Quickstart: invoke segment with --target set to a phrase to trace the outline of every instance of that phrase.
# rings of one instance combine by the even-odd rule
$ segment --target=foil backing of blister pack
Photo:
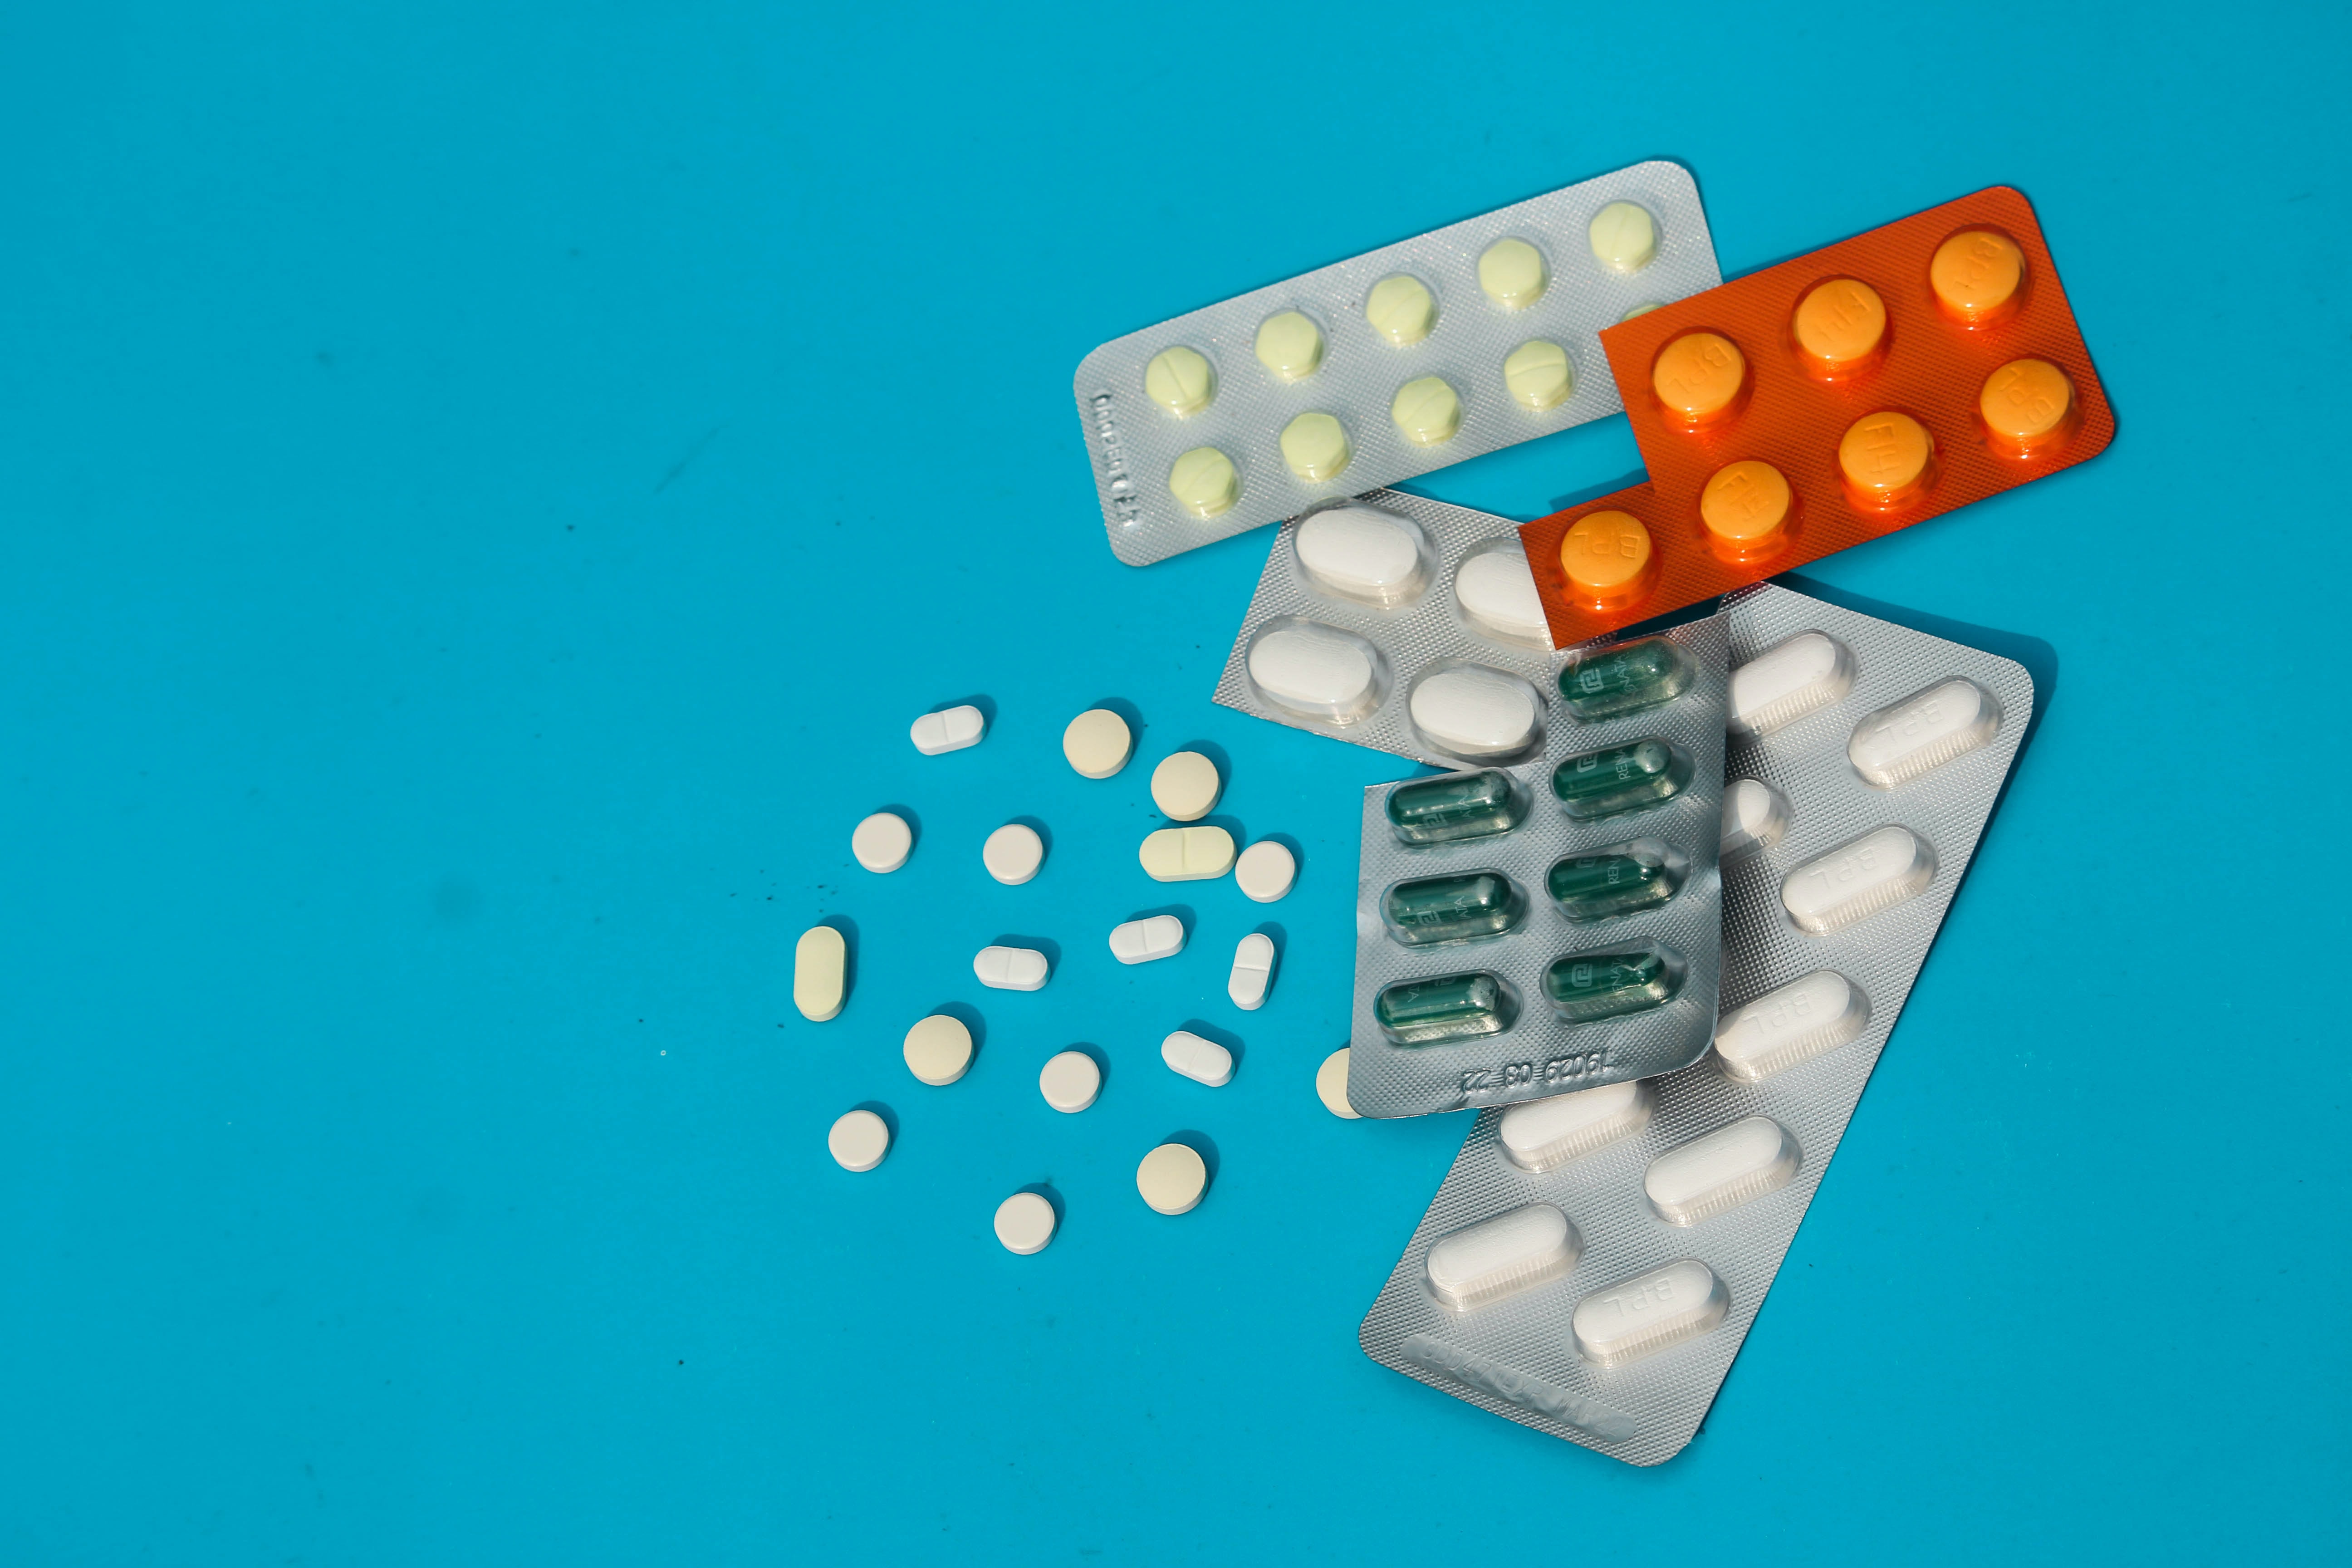
[[[1616,171],[1300,275],[1110,341],[1089,353],[1076,372],[1074,392],[1110,545],[1121,562],[1140,566],[1295,514],[1317,501],[1385,485],[1620,411],[1622,406],[1597,333],[1640,307],[1667,303],[1717,286],[1721,278],[1695,181],[1682,165],[1654,160]],[[1417,278],[1436,296],[1436,324],[1424,340],[1398,348],[1366,321],[1365,300],[1375,283],[1399,273]],[[1542,253],[1549,278],[1541,296],[1522,309],[1504,310],[1481,290],[1477,264],[1487,247],[1503,238],[1523,239]],[[1502,365],[1515,348],[1539,339],[1562,347],[1573,371],[1572,391],[1557,405],[1538,412],[1520,405],[1507,390]],[[1656,224],[1655,257],[1633,273],[1612,272],[1595,258],[1587,230],[1597,212],[1621,200],[1643,207]],[[1459,432],[1437,446],[1413,445],[1391,421],[1391,401],[1402,384],[1424,376],[1443,377],[1460,399]],[[1238,471],[1241,493],[1227,510],[1205,520],[1185,510],[1168,488],[1177,458],[1202,447],[1223,451]],[[1290,420],[1306,412],[1332,414],[1346,430],[1353,457],[1324,481],[1301,479],[1284,459],[1279,437]],[[1283,310],[1299,310],[1321,329],[1322,366],[1302,379],[1284,383],[1258,362],[1254,343],[1262,322]],[[1143,384],[1153,356],[1177,346],[1202,354],[1214,373],[1215,395],[1197,412],[1181,418],[1150,400]]]
[[[1734,739],[1727,762],[1732,777],[1762,780],[1788,801],[1790,818],[1780,841],[1726,865],[1723,1002],[1727,1012],[1822,968],[1842,973],[1869,998],[1869,1021],[1850,1041],[1749,1083],[1728,1075],[1717,1052],[1655,1082],[1648,1123],[1632,1135],[1538,1175],[1515,1165],[1501,1145],[1503,1110],[1484,1111],[1360,1331],[1360,1344],[1375,1361],[1506,1417],[1636,1465],[1658,1464],[1681,1451],[1699,1427],[1794,1237],[1969,865],[2032,715],[2033,686],[2024,668],[2005,659],[1765,584],[1732,597],[1726,609],[1734,668],[1799,632],[1820,630],[1845,644],[1854,659],[1853,687],[1842,700],[1759,739]],[[1529,1204],[1556,1205],[1571,1221],[1582,1247],[1568,1273],[1481,1310],[1457,1313],[1440,1304],[1424,1283],[1429,1247],[1456,1231]],[[1938,870],[1923,893],[1823,938],[1800,931],[1781,909],[1781,882],[1796,868],[1887,822],[1906,826],[1934,847]],[[1887,791],[1865,785],[1847,760],[1847,743],[1861,721],[1952,675],[1970,679],[1999,700],[2002,722],[1987,743]],[[1578,1303],[1683,1258],[1706,1264],[1728,1298],[1716,1327],[1632,1363],[1605,1369],[1579,1355],[1572,1323]],[[1645,1197],[1644,1174],[1658,1157],[1742,1120],[1760,1116],[1775,1121],[1795,1143],[1800,1162],[1786,1184],[1685,1227],[1663,1220]]]
[[[1364,792],[1358,898],[1358,945],[1348,1079],[1349,1103],[1365,1117],[1393,1118],[1517,1102],[1662,1073],[1685,1066],[1706,1048],[1717,1013],[1723,910],[1717,868],[1727,685],[1725,626],[1710,616],[1665,632],[1694,669],[1691,685],[1671,702],[1594,721],[1579,721],[1555,701],[1544,758],[1506,771],[1528,795],[1527,816],[1508,833],[1439,845],[1401,844],[1387,816],[1388,797],[1403,784],[1374,786]],[[1400,880],[1486,870],[1509,876],[1527,895],[1528,911],[1516,929],[1500,936],[1427,946],[1406,946],[1391,938],[1380,912],[1384,892]],[[1570,921],[1548,895],[1546,874],[1562,858],[1645,837],[1666,844],[1687,866],[1683,884],[1664,905],[1596,921]],[[1471,971],[1495,973],[1517,994],[1517,1021],[1503,1033],[1448,1044],[1401,1046],[1391,1042],[1376,1020],[1377,997],[1390,984]],[[1688,753],[1695,771],[1683,792],[1657,805],[1589,820],[1567,816],[1550,789],[1551,771],[1566,758],[1653,737]],[[1570,954],[1629,949],[1654,942],[1682,962],[1682,982],[1671,999],[1642,1012],[1574,1024],[1559,1017],[1546,998],[1542,976],[1553,961]]]

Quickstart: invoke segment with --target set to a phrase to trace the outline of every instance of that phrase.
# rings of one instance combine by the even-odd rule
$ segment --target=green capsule
[[[1664,741],[1653,737],[1565,759],[1552,771],[1551,788],[1566,812],[1574,818],[1588,819],[1646,806],[1672,798],[1688,786],[1696,772],[1692,757]]]
[[[1507,1032],[1517,1019],[1517,1005],[1509,989],[1495,975],[1482,971],[1394,984],[1381,992],[1375,1003],[1375,1017],[1386,1037],[1400,1046],[1433,1045]]]
[[[1663,637],[1647,637],[1591,654],[1561,668],[1557,685],[1569,710],[1578,718],[1588,721],[1612,717],[1668,702],[1688,689],[1696,676],[1693,667],[1675,646]]]
[[[1385,809],[1395,836],[1405,844],[1444,843],[1508,832],[1523,819],[1527,807],[1524,796],[1515,789],[1507,773],[1491,769],[1416,780],[1398,786],[1390,793]]]
[[[1565,916],[1571,921],[1588,921],[1659,906],[1673,899],[1682,883],[1683,871],[1664,845],[1654,840],[1643,839],[1564,858],[1553,865],[1547,876],[1547,888]]]
[[[1483,871],[1402,881],[1391,887],[1382,900],[1382,914],[1396,942],[1409,945],[1429,945],[1499,935],[1517,925],[1526,911],[1526,898],[1515,881],[1497,872]]]
[[[1643,1011],[1664,1004],[1676,994],[1682,981],[1682,965],[1659,949],[1646,948],[1629,951],[1568,955],[1554,962],[1546,971],[1543,987],[1557,1014],[1569,1022],[1588,1022]]]

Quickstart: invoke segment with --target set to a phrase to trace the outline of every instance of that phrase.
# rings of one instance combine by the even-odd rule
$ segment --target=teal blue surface
[[[0,1555],[20,1564],[1000,1563],[2341,1562],[2351,1548],[2341,689],[2351,219],[2340,8],[1521,8],[1133,5],[1037,13],[428,5],[12,8],[0,32]],[[1139,572],[1105,548],[1068,390],[1097,342],[1304,269],[1653,155],[1690,165],[1733,275],[1996,182],[2033,198],[2121,424],[2100,459],[1813,567],[1814,580],[1953,626],[2047,643],[2046,716],[1779,1282],[1697,1441],[1641,1472],[1496,1419],[1367,1362],[1355,1328],[1461,1140],[1464,1121],[1339,1122],[1310,1089],[1347,1016],[1359,789],[1404,767],[1209,703],[1270,535],[1257,532]],[[1296,840],[1305,869],[1284,903],[1140,879],[1150,763],[1193,741],[1229,762],[1221,820]],[[1527,519],[1638,468],[1622,418],[1429,476],[1428,493]],[[857,985],[837,1021],[811,1026],[790,1005],[792,942],[821,917],[855,924]],[[929,1089],[898,1061],[906,1026],[950,1001],[985,1019],[971,1076]],[[1144,720],[1139,764],[1088,784],[1058,759],[1063,722],[1108,697]],[[1135,1162],[1179,1131],[1217,1152],[1205,1205],[1170,1221],[1136,1201]],[[970,955],[1006,933],[1051,939],[1060,968],[1038,994],[982,993]],[[1181,959],[1123,971],[1103,946],[1114,921],[1173,904],[1197,927]],[[1164,1070],[1155,1043],[1191,1020],[1241,1041],[1238,1078],[1211,1091]],[[1244,1016],[1222,996],[1233,942],[1270,919],[1285,942],[1272,1003]],[[1043,1182],[1067,1211],[1048,1251],[1012,1258],[989,1235],[1000,1198]],[[1034,1087],[1046,1055],[1084,1041],[1111,1064],[1099,1105],[1057,1116]],[[982,875],[980,838],[1014,815],[1050,829],[1044,875],[1009,889]],[[887,803],[920,819],[912,863],[883,879],[848,860],[851,825]],[[996,711],[982,747],[923,759],[905,738],[917,712],[972,695]],[[899,1123],[889,1161],[853,1177],[825,1157],[827,1124],[870,1100]]]

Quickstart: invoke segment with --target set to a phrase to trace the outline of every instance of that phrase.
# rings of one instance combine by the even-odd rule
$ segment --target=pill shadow
[[[877,813],[887,813],[897,816],[906,823],[910,831],[912,841],[909,850],[909,857],[922,843],[923,830],[920,816],[915,809],[903,804],[889,803],[875,808]]]
[[[1603,635],[1593,640],[1605,644],[1617,644],[1663,633],[1677,626],[1709,618],[1719,612],[1723,602],[1720,597],[1710,597]]]
[[[1051,939],[1016,934],[1001,934],[992,939],[990,945],[1032,949],[1046,956],[1049,967],[1048,982],[1061,966],[1062,951],[1059,943]]]
[[[899,1136],[900,1123],[896,1112],[887,1103],[878,1100],[867,1100],[852,1107],[852,1110],[866,1110],[877,1116],[884,1123],[887,1131],[892,1152],[894,1152]]]
[[[842,1006],[845,1012],[855,995],[860,943],[857,923],[852,918],[842,915],[832,915],[820,920],[817,924],[834,929],[841,934],[845,947]]]
[[[960,1001],[942,1002],[931,1008],[926,1016],[948,1016],[955,1018],[964,1026],[971,1038],[972,1055],[966,1070],[967,1075],[979,1066],[986,1037],[986,1024],[983,1016],[975,1007]]]
[[[927,711],[935,713],[946,711],[958,707],[971,706],[979,710],[983,717],[985,730],[993,730],[997,718],[998,707],[994,698],[983,694],[953,698],[939,702]]]
[[[1037,835],[1043,847],[1044,858],[1041,861],[1038,874],[1042,875],[1045,861],[1051,858],[1054,844],[1051,828],[1039,817],[1024,815],[1008,818],[1005,826],[1019,825],[1029,828]]]
[[[1244,1064],[1245,1055],[1242,1037],[1231,1030],[1194,1018],[1184,1021],[1178,1027],[1223,1047],[1232,1055],[1234,1065],[1234,1075],[1237,1077]]]
[[[1636,468],[1613,480],[1584,488],[1552,498],[1548,504],[1545,515],[1559,512],[1647,482],[1649,477],[1645,468]]]
[[[1066,1216],[1066,1205],[1061,1194],[1048,1179],[1025,1184],[1016,1189],[1015,1193],[1033,1193],[1045,1198],[1054,1211],[1055,1225],[1055,1239],[1059,1240],[1061,1229]]]
[[[1203,1190],[1204,1201],[1208,1189],[1214,1186],[1219,1175],[1220,1159],[1217,1145],[1207,1134],[1192,1129],[1181,1129],[1169,1134],[1160,1141],[1164,1143],[1180,1143],[1193,1150],[1201,1158],[1206,1170],[1208,1185]]]

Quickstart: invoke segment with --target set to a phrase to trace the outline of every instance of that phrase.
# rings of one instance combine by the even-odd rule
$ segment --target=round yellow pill
[[[1883,299],[1869,286],[1853,279],[1833,279],[1812,287],[1798,303],[1792,324],[1795,340],[1810,369],[1836,380],[1856,374],[1878,362],[1887,332],[1887,314]]]
[[[1187,417],[1207,407],[1214,397],[1215,374],[1205,357],[1189,347],[1177,346],[1161,351],[1148,363],[1144,379],[1146,395],[1178,417]]]
[[[1653,391],[1669,416],[1696,428],[1736,413],[1747,384],[1747,361],[1737,344],[1717,333],[1702,331],[1685,333],[1670,341],[1661,351],[1653,367]]]
[[[1297,310],[1286,310],[1269,317],[1258,327],[1254,348],[1257,359],[1277,380],[1286,383],[1301,380],[1318,372],[1322,362],[1325,347],[1323,334],[1314,321]]]
[[[2016,243],[2006,236],[1990,229],[1969,229],[1954,235],[1939,245],[1930,263],[1929,279],[1939,308],[1951,319],[1971,326],[1987,324],[2011,314],[2020,302],[2025,279],[2025,257]]]
[[[1984,383],[1979,400],[1979,414],[1992,445],[2012,456],[2025,456],[2058,444],[2073,432],[2077,408],[2071,381],[2059,367],[2039,359],[2021,359],[2000,366]]]
[[[1216,448],[1203,447],[1185,452],[1172,465],[1168,482],[1170,491],[1181,506],[1194,516],[1205,520],[1222,514],[1234,504],[1240,495],[1240,479],[1232,459]]]
[[[1861,505],[1882,510],[1900,505],[1922,492],[1933,479],[1935,447],[1932,436],[1916,418],[1897,411],[1883,410],[1865,416],[1850,426],[1839,444],[1838,460],[1849,494]]]
[[[1635,204],[1620,201],[1607,204],[1591,220],[1587,232],[1591,253],[1601,265],[1612,272],[1629,275],[1643,269],[1655,258],[1657,245],[1656,224],[1648,211]]]
[[[1436,447],[1451,440],[1458,431],[1461,419],[1460,398],[1448,383],[1439,376],[1423,376],[1406,384],[1396,393],[1391,405],[1391,418],[1407,441],[1421,447]]]
[[[1517,238],[1504,238],[1488,247],[1480,258],[1477,269],[1481,289],[1497,305],[1513,311],[1533,304],[1544,292],[1548,279],[1543,256],[1532,244]]]
[[[1713,542],[1736,553],[1755,552],[1770,544],[1781,533],[1790,512],[1793,496],[1789,481],[1775,467],[1759,460],[1748,459],[1727,465],[1711,476],[1702,490],[1700,514]]]
[[[1557,406],[1572,394],[1574,387],[1573,367],[1563,346],[1546,340],[1534,340],[1517,346],[1505,360],[1503,368],[1506,384],[1516,403],[1538,413]]]
[[[1345,430],[1337,418],[1328,413],[1308,412],[1298,415],[1285,426],[1278,440],[1286,463],[1298,478],[1313,482],[1333,479],[1348,467],[1352,453]]]
[[[1645,525],[1628,512],[1604,510],[1579,519],[1564,532],[1559,548],[1561,566],[1571,589],[1590,604],[1604,607],[1626,602],[1641,592],[1653,558],[1652,543]]]
[[[1389,276],[1374,285],[1367,299],[1364,315],[1373,329],[1392,344],[1401,347],[1416,343],[1428,337],[1435,323],[1437,310],[1435,300],[1425,285],[1407,274]]]

